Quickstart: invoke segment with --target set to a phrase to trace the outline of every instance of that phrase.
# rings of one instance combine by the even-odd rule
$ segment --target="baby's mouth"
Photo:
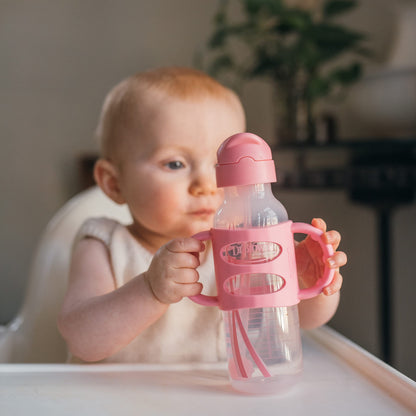
[[[193,216],[210,216],[214,214],[215,212],[215,210],[211,209],[201,209],[190,212],[190,214]]]

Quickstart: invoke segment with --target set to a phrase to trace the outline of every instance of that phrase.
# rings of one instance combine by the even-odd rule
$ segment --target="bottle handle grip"
[[[189,298],[196,303],[197,303],[204,306],[219,306],[218,296],[211,296],[200,294],[199,295],[191,296]],[[212,236],[210,231],[204,231],[193,235],[193,238],[195,238],[201,241],[206,241],[211,240]]]
[[[320,294],[324,288],[332,282],[334,276],[335,270],[330,268],[326,263],[326,261],[329,257],[333,255],[334,251],[332,246],[323,242],[321,238],[323,232],[317,228],[312,226],[312,225],[300,222],[296,222],[298,223],[293,223],[291,229],[293,233],[301,233],[308,234],[311,238],[319,243],[322,249],[323,253],[324,269],[323,276],[317,281],[315,285],[309,288],[299,290],[298,298],[301,300],[311,298],[316,296]]]

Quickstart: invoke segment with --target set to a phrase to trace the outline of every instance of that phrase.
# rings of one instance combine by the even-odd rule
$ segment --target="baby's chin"
[[[198,233],[205,231],[209,231],[213,226],[213,221],[211,220],[207,220],[209,221],[200,222],[192,224],[191,223],[187,229],[186,235],[188,236],[192,236]]]

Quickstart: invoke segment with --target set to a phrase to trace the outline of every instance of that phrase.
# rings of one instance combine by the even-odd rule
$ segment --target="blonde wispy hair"
[[[203,72],[191,68],[179,67],[163,67],[147,71],[140,72],[125,79],[110,90],[105,99],[95,134],[100,145],[102,156],[108,158],[113,154],[119,141],[132,125],[138,121],[141,107],[145,105],[152,93],[161,93],[167,96],[183,100],[199,100],[207,97],[225,101],[239,109],[244,114],[241,102],[234,92]]]

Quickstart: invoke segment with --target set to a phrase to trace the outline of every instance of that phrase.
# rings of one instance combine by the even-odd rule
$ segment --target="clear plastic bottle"
[[[285,208],[274,196],[271,190],[271,183],[276,181],[276,171],[270,148],[264,140],[252,133],[240,133],[226,139],[217,151],[218,163],[216,167],[217,187],[224,188],[225,198],[214,219],[214,227],[210,230],[203,231],[194,237],[203,240],[212,240],[218,296],[208,296],[201,294],[191,297],[197,303],[209,306],[218,306],[223,310],[226,330],[229,375],[234,389],[245,392],[259,394],[285,392],[298,381],[302,368],[302,353],[297,304],[302,300],[317,296],[333,277],[333,270],[326,266],[321,278],[310,288],[300,289],[298,284],[293,233],[306,233],[321,245],[324,260],[333,254],[332,246],[325,244],[321,238],[323,231],[304,223],[294,223],[288,219]]]
[[[251,308],[223,311],[225,324],[230,377],[232,385],[236,390],[254,394],[281,393],[286,391],[297,382],[302,370],[302,355],[297,304],[292,306]],[[225,198],[214,219],[214,228],[232,230],[244,228],[269,227],[289,220],[284,206],[273,196],[270,183],[229,186],[224,188]],[[239,295],[255,295],[275,292],[282,284],[275,274],[248,273],[235,276],[230,291]],[[228,261],[255,262],[270,259],[277,255],[276,244],[268,242],[243,242],[234,245],[233,249],[228,251]],[[240,369],[236,368],[236,353],[239,357]]]

